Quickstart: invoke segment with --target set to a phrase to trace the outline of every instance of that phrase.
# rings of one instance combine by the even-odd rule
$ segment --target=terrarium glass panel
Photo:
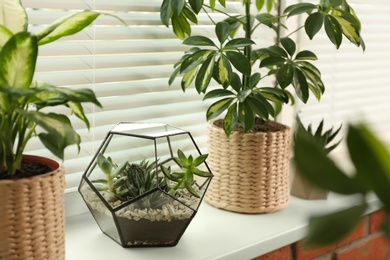
[[[119,123],[109,132],[84,174],[79,189],[87,205],[101,229],[124,247],[151,246],[175,246],[188,225],[196,213],[211,180],[212,175],[206,162],[207,155],[202,155],[190,133],[181,129],[164,124],[154,124],[138,123]],[[111,216],[112,220],[108,221],[98,214],[111,212],[103,216]],[[94,192],[95,196],[90,196],[88,192]],[[117,228],[118,232],[111,232],[113,228]]]

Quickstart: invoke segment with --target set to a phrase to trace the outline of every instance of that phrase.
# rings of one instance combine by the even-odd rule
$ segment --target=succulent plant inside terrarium
[[[130,201],[148,193],[157,187],[166,192],[173,197],[183,195],[182,190],[186,190],[191,196],[200,197],[198,187],[194,176],[207,177],[212,177],[211,173],[198,169],[198,166],[205,162],[208,154],[200,155],[194,159],[192,155],[187,157],[179,148],[178,153],[178,157],[172,158],[180,170],[172,173],[171,166],[164,166],[164,163],[159,165],[158,161],[151,163],[146,160],[136,163],[132,163],[126,162],[121,165],[115,164],[110,156],[106,158],[103,154],[99,153],[97,159],[97,164],[104,173],[106,178],[94,180],[92,182],[96,189],[101,192],[102,196],[109,202],[121,201],[122,202]],[[136,203],[136,208],[160,208],[172,199],[159,193],[152,193],[148,196],[145,196]],[[164,174],[159,175],[160,171]]]

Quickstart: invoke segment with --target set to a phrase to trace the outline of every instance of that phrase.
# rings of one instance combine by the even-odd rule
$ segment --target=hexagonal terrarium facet
[[[207,155],[202,155],[194,140],[189,132],[165,124],[124,122],[116,125],[108,134],[84,174],[79,187],[79,191],[101,230],[107,235],[124,247],[163,246],[172,246],[176,245],[197,211],[212,177],[210,170],[205,161]]]

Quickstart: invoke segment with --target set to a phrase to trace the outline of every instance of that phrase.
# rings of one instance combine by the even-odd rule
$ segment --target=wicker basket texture
[[[227,138],[222,128],[217,126],[212,121],[208,125],[208,150],[209,156],[207,161],[214,175],[205,198],[206,202],[215,207],[231,211],[243,213],[267,213],[277,211],[286,207],[289,201],[289,168],[290,146],[291,139],[289,127],[272,122],[280,125],[281,131],[271,132],[252,132],[244,133],[235,131]]]
[[[45,260],[60,260],[65,259],[64,189],[65,185],[64,172],[64,168],[54,161],[40,157],[46,161],[50,161],[53,171],[49,173],[28,178],[24,178],[8,180],[0,180],[0,260],[36,260],[40,259]],[[28,160],[32,160],[37,156],[27,156]]]

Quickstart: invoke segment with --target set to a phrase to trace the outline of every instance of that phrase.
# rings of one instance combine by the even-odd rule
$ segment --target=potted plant
[[[5,0],[0,3],[0,157],[0,259],[65,259],[64,238],[64,168],[57,162],[47,158],[24,154],[25,147],[32,138],[38,137],[44,146],[52,153],[60,159],[64,159],[64,150],[67,146],[75,144],[79,147],[80,137],[73,128],[67,115],[49,112],[44,109],[56,106],[65,106],[89,127],[89,122],[83,110],[82,103],[89,102],[101,106],[94,93],[89,89],[70,89],[58,87],[47,83],[34,80],[35,67],[40,45],[47,44],[65,36],[77,33],[96,19],[101,13],[90,11],[80,12],[56,21],[44,29],[34,34],[28,31],[28,19],[26,11],[19,0]]]
[[[334,131],[333,127],[327,130],[323,131],[324,123],[322,119],[317,128],[318,129],[313,130],[310,123],[306,129],[298,116],[297,115],[296,120],[297,129],[294,136],[304,134],[313,139],[323,149],[325,154],[329,154],[333,150],[340,144],[341,140],[331,145],[330,144],[335,138],[340,131],[342,126],[335,130]],[[319,187],[307,180],[301,175],[297,169],[295,169],[295,173],[293,177],[290,194],[294,196],[299,198],[312,200],[323,199],[327,199],[329,192],[329,190]]]
[[[201,154],[192,138],[188,141],[189,132],[161,124],[131,123],[122,122],[116,125],[109,133],[84,174],[79,187],[79,191],[100,228],[105,234],[124,247],[175,246],[178,242],[195,215],[201,202],[212,176],[205,161],[208,154]],[[199,156],[186,155],[194,147]],[[179,147],[175,155],[172,147]]]
[[[348,171],[338,165],[338,163],[328,156],[321,146],[312,138],[306,135],[297,134],[294,149],[294,161],[302,176],[318,186],[340,194],[349,196],[355,194],[359,200],[356,201],[356,205],[352,205],[339,211],[311,217],[309,221],[308,233],[305,239],[305,243],[313,245],[328,245],[340,240],[353,230],[367,211],[369,207],[370,194],[375,194],[381,203],[381,208],[387,213],[380,226],[385,235],[390,239],[390,153],[387,146],[379,138],[366,124],[357,124],[347,125],[346,144],[352,168]]]
[[[320,71],[310,62],[317,59],[316,54],[308,50],[299,51],[292,35],[303,29],[311,40],[323,26],[328,37],[337,49],[341,45],[343,37],[359,47],[365,48],[360,32],[360,22],[351,6],[344,0],[322,0],[317,4],[303,2],[291,5],[282,10],[282,1],[264,0],[242,0],[243,14],[230,14],[227,8],[230,2],[223,0],[175,0],[163,0],[160,11],[163,24],[172,27],[177,37],[183,40],[184,45],[192,46],[175,65],[169,84],[173,83],[176,78],[181,77],[181,86],[184,92],[193,82],[198,93],[204,95],[203,100],[214,98],[218,100],[211,104],[206,113],[207,120],[211,121],[208,128],[209,142],[208,161],[214,176],[205,200],[214,206],[228,210],[249,213],[271,212],[282,209],[287,205],[289,197],[288,186],[290,131],[288,127],[273,120],[281,110],[282,104],[291,103],[293,95],[289,91],[290,87],[299,100],[306,103],[312,94],[319,100],[325,90]],[[198,14],[208,17],[211,11],[225,17],[219,21],[210,20],[215,26],[215,37],[191,35],[191,27],[198,23]],[[265,34],[275,33],[275,42],[270,47],[258,46],[256,42],[261,36],[256,33],[260,28],[268,28]],[[298,15],[305,15],[304,25],[289,31],[283,21]],[[267,77],[272,77],[276,80],[273,87],[263,83]],[[223,119],[216,119],[223,114]]]

